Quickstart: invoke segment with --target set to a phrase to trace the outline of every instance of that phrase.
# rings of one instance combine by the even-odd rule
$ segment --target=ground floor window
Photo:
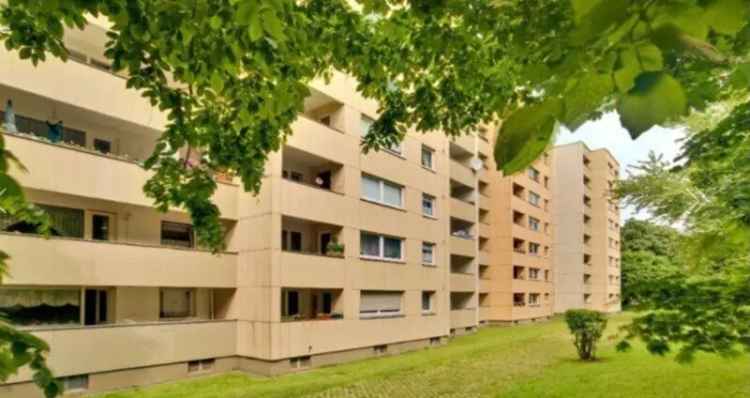
[[[7,319],[13,324],[26,326],[64,324],[80,324],[81,304],[80,289],[44,289],[0,288],[0,315]]]
[[[371,316],[373,317],[398,314],[401,312],[401,307],[403,292],[401,291],[362,291],[360,298],[360,316],[365,317]]]
[[[160,318],[185,318],[194,316],[194,289],[188,288],[162,288],[160,291]]]

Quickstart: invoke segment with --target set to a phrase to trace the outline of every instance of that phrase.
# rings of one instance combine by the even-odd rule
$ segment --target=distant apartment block
[[[619,205],[611,195],[619,172],[619,162],[606,150],[589,150],[582,142],[555,147],[553,153],[557,175],[552,185],[553,195],[557,201],[553,217],[556,225],[553,254],[556,267],[555,287],[556,291],[555,312],[561,312],[573,308],[587,308],[607,312],[620,311],[620,224]]]
[[[361,139],[377,116],[377,104],[358,95],[355,80],[336,72],[329,83],[315,82],[284,148],[270,156],[259,195],[246,194],[231,175],[217,175],[218,189],[214,197],[226,232],[227,251],[216,256],[199,247],[188,215],[180,209],[159,213],[141,189],[150,175],[138,164],[149,156],[167,118],[137,93],[125,88],[125,78],[112,72],[103,56],[105,29],[94,21],[85,31],[66,34],[72,60],[65,63],[51,58],[37,67],[0,48],[0,118],[12,98],[17,131],[2,130],[6,145],[28,168],[28,172],[13,171],[30,200],[46,210],[52,218],[52,236],[46,240],[34,234],[34,226],[0,215],[0,246],[11,255],[10,274],[0,288],[0,309],[12,322],[47,341],[52,348],[48,362],[69,391],[94,392],[232,370],[272,375],[372,356],[387,355],[446,343],[450,336],[473,331],[480,325],[544,319],[572,305],[614,311],[619,309],[619,217],[616,207],[609,207],[604,194],[616,176],[617,162],[606,153],[573,146],[552,150],[522,173],[507,177],[496,171],[492,159],[493,125],[454,139],[441,134],[408,134],[400,145],[367,154],[360,153]],[[2,397],[40,397],[27,368],[0,387]],[[587,195],[592,207],[583,205]]]

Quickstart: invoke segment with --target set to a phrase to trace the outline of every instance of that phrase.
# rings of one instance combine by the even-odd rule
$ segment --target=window
[[[525,306],[525,294],[523,293],[514,293],[513,296],[513,305],[516,306]]]
[[[399,291],[361,291],[360,296],[360,317],[374,317],[400,314],[401,310],[401,305],[403,292]]]
[[[434,170],[433,160],[434,150],[428,147],[424,146],[422,146],[421,153],[421,165],[426,168],[429,169]]]
[[[533,217],[529,217],[528,219],[529,229],[530,229],[534,231],[539,231],[540,223],[541,222],[537,219]]]
[[[50,232],[52,236],[60,236],[78,238],[84,238],[84,210],[37,204],[36,206],[45,211],[49,217],[50,221]],[[0,229],[7,232],[36,233],[38,225],[19,220],[10,216],[5,212],[0,212]]]
[[[365,137],[369,132],[374,122],[374,120],[364,115],[361,115],[360,122],[360,131],[361,137]]]
[[[423,291],[421,297],[421,298],[422,313],[433,313],[433,308],[432,304],[434,293],[433,291]]]
[[[527,171],[528,177],[534,181],[537,182],[539,182],[540,176],[540,172],[536,169],[532,167],[529,167]]]
[[[435,244],[433,243],[423,242],[422,247],[422,263],[425,265],[435,265]]]
[[[296,182],[303,182],[304,178],[303,174],[299,172],[290,170],[282,170],[282,178]]]
[[[530,293],[528,298],[529,300],[529,305],[539,305],[540,303],[540,294],[538,293]]]
[[[541,197],[536,193],[532,191],[529,191],[528,200],[532,205],[539,207],[541,199]]]
[[[544,179],[544,186],[545,188],[549,188],[549,177],[545,176]]]
[[[170,222],[163,221],[161,225],[161,244],[168,246],[176,246],[190,248],[194,247],[193,232],[192,226],[189,224]]]
[[[423,215],[431,217],[435,217],[435,207],[436,198],[428,194],[423,193],[422,198],[422,207]]]
[[[94,240],[101,240],[106,241],[110,240],[110,218],[108,215],[100,214],[93,214],[92,217],[92,229],[91,238]]]
[[[545,270],[544,273],[544,279],[545,281],[549,281],[549,270]]]
[[[362,175],[362,196],[364,199],[380,203],[391,206],[402,208],[403,206],[403,187],[368,175]]]
[[[368,135],[375,121],[371,118],[361,114],[360,123],[360,134],[362,138]],[[401,155],[402,151],[401,143],[397,143],[392,145],[385,150]]]
[[[301,232],[294,231],[282,230],[281,243],[282,241],[282,251],[302,252],[302,248],[303,236]]]
[[[283,296],[285,303],[283,310],[282,316],[292,316],[299,315],[299,292],[295,290],[287,290],[285,295]]]
[[[111,153],[111,142],[106,140],[95,138],[93,144],[95,150],[104,154],[108,154]]]
[[[88,375],[78,375],[74,376],[69,376],[60,378],[61,383],[62,381],[63,388],[66,393],[70,392],[83,391],[89,389],[89,379]]]
[[[367,258],[386,260],[397,261],[403,260],[403,239],[399,238],[391,237],[364,232],[362,232],[360,245],[361,245],[360,253],[362,257]]]
[[[0,313],[12,324],[24,326],[41,325],[79,324],[81,313],[81,294],[79,289],[37,289],[15,288],[0,288]]]
[[[529,253],[533,255],[538,255],[539,253],[540,248],[540,244],[531,242],[529,244]]]
[[[538,280],[539,278],[540,269],[536,268],[529,268],[529,279],[534,280]]]
[[[194,289],[188,288],[162,288],[160,291],[160,318],[186,318],[193,315],[193,311]]]

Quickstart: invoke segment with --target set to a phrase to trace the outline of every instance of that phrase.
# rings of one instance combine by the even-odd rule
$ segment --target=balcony
[[[63,327],[36,331],[32,333],[46,342],[53,348],[48,357],[48,365],[55,370],[55,376],[63,376],[105,372],[126,369],[171,364],[201,359],[228,357],[237,355],[237,323],[233,320],[219,320],[215,321],[181,321],[109,325],[82,327]],[[12,376],[9,382],[29,381],[31,377],[29,369],[24,367],[17,376]]]
[[[356,207],[360,200],[354,200],[331,190],[323,189],[315,185],[306,184],[287,179],[281,179],[281,212],[285,215],[303,219],[307,217],[319,222],[338,225],[351,225],[356,221],[350,218],[356,213]]]
[[[473,171],[467,166],[451,158],[450,167],[450,178],[468,187],[475,187],[476,183],[475,175]]]
[[[475,206],[471,203],[455,198],[451,198],[450,202],[450,206],[451,216],[471,223],[475,222],[476,218],[476,213]]]
[[[453,329],[472,327],[476,326],[477,322],[477,310],[473,308],[465,308],[463,309],[459,309],[451,310],[450,315],[450,327]]]
[[[332,320],[343,319],[343,310],[342,289],[321,289],[299,288],[283,288],[281,291],[281,322],[294,322],[316,320]]]
[[[114,286],[207,287],[236,287],[236,254],[229,253],[214,255],[205,251],[136,244],[66,238],[53,238],[45,239],[37,235],[10,233],[0,233],[0,245],[11,257],[9,278],[4,282],[10,285],[91,286]]]
[[[450,237],[450,253],[453,254],[474,258],[477,254],[477,250],[476,241],[473,237],[462,237],[454,235]]]
[[[49,100],[58,101],[68,107],[78,108],[99,114],[109,118],[147,127],[156,131],[162,131],[166,123],[166,115],[153,106],[137,90],[126,89],[126,80],[111,73],[77,62],[64,62],[52,56],[35,67],[29,60],[20,60],[16,53],[11,53],[1,47],[0,52],[0,85],[16,92],[7,98],[17,99],[20,93],[27,93]],[[6,98],[7,93],[4,92],[2,97]]]
[[[478,258],[479,258],[479,264],[484,265],[491,265],[490,262],[491,257],[489,252],[484,250],[480,250]]]
[[[28,172],[11,172],[24,188],[53,192],[148,207],[153,207],[153,199],[146,197],[142,189],[151,174],[135,162],[73,146],[55,144],[25,136],[5,134],[6,145],[26,166]],[[237,209],[238,187],[231,184],[219,183],[213,201],[219,208],[222,218],[237,220]],[[76,167],[64,167],[72,165]]]
[[[450,278],[450,290],[453,292],[474,292],[477,288],[477,279],[476,275],[471,274],[451,273]]]

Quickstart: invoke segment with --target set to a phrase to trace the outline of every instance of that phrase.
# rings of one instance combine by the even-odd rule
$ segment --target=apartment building
[[[554,314],[554,294],[552,252],[552,211],[553,199],[551,183],[553,179],[553,166],[551,153],[545,152],[543,156],[522,172],[506,176],[495,168],[494,161],[490,161],[488,191],[492,201],[489,229],[491,238],[487,249],[488,265],[481,265],[480,279],[480,308],[482,322],[490,324],[509,324],[547,319]]]
[[[103,26],[94,21],[84,32],[70,32],[65,39],[73,55],[67,63],[52,58],[37,67],[0,48],[0,111],[5,112],[6,100],[11,98],[16,119],[15,131],[2,130],[7,147],[26,165],[28,172],[13,171],[29,198],[52,216],[52,235],[48,240],[33,234],[35,227],[0,216],[0,246],[11,255],[10,274],[0,289],[0,308],[12,321],[50,343],[49,364],[70,391],[100,391],[236,369],[267,375],[442,344],[448,336],[475,330],[479,322],[479,274],[491,263],[489,253],[492,218],[487,162],[491,152],[485,130],[451,140],[442,134],[409,134],[400,146],[364,155],[359,150],[360,140],[376,117],[377,104],[356,94],[356,81],[337,73],[329,83],[315,82],[285,148],[270,156],[259,195],[247,194],[230,176],[221,176],[215,198],[226,231],[227,251],[216,256],[197,246],[188,215],[179,209],[159,213],[141,190],[150,174],[140,167],[166,123],[165,116],[125,85],[125,79],[111,71],[102,55],[105,38]],[[0,387],[3,397],[40,397],[26,368]]]
[[[553,195],[558,202],[553,211],[556,225],[553,252],[555,267],[555,287],[556,291],[555,312],[562,312],[571,308],[587,308],[605,312],[620,311],[620,224],[619,205],[610,194],[619,175],[619,164],[609,151],[602,149],[592,151],[584,144],[580,142],[556,147],[553,152],[555,167],[558,172],[552,184]]]

